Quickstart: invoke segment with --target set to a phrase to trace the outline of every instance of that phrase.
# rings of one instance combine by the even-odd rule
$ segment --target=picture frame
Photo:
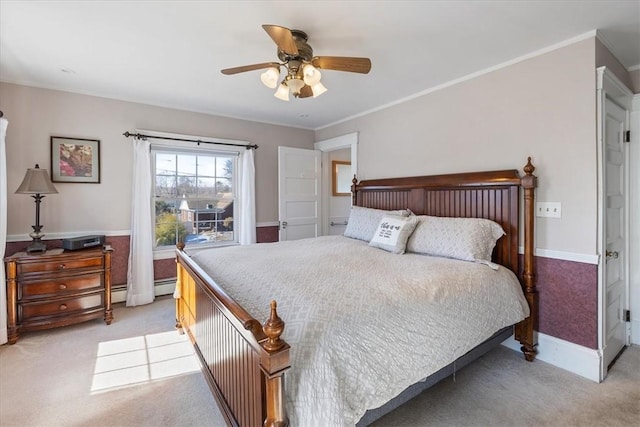
[[[332,163],[332,196],[351,196],[351,161],[340,161],[334,160]]]
[[[100,141],[93,139],[85,139],[55,136],[51,136],[51,178],[52,182],[63,183],[100,183]]]

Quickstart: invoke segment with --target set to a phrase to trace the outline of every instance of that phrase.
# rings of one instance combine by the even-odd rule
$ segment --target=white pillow
[[[393,216],[389,215],[382,218],[376,230],[374,235],[368,246],[376,247],[397,254],[403,254],[408,240],[417,225],[417,216],[411,216],[407,217],[399,216]]]
[[[490,265],[492,252],[498,239],[505,234],[501,226],[492,220],[477,218],[453,218],[426,216],[418,216],[418,223],[414,232],[409,239],[406,250],[410,252],[486,263]]]
[[[343,234],[344,236],[369,242],[372,238],[383,216],[388,215],[408,216],[409,214],[407,210],[399,210],[389,211],[355,206],[351,208],[350,214],[346,228]]]

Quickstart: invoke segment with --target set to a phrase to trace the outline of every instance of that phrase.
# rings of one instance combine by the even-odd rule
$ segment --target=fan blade
[[[244,72],[272,67],[279,67],[280,64],[272,62],[268,63],[265,63],[249,65],[231,68],[221,70],[222,74],[231,75]]]
[[[371,62],[369,58],[345,57],[323,56],[319,57],[314,57],[311,62],[316,68],[334,70],[367,74],[371,68]]]
[[[310,86],[308,85],[304,85],[301,89],[299,93],[298,98],[302,98],[311,97],[313,96],[313,92]]]
[[[291,31],[287,28],[275,25],[266,25],[266,24],[261,27],[266,31],[276,44],[280,50],[291,56],[298,56],[298,50]]]

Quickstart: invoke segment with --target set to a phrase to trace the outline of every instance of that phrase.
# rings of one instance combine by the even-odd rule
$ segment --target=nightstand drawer
[[[54,260],[39,262],[26,262],[18,264],[17,273],[19,275],[27,273],[50,272],[55,272],[66,271],[75,269],[88,268],[92,267],[97,268],[103,268],[103,256],[95,256],[97,257],[77,258],[62,258],[59,260]]]
[[[18,316],[22,322],[30,319],[42,316],[62,315],[66,315],[73,312],[94,309],[99,309],[104,307],[104,292],[92,294],[74,298],[57,300],[42,302],[24,303],[20,305],[20,312]]]
[[[21,301],[40,297],[48,295],[62,295],[66,293],[70,293],[80,291],[87,291],[93,289],[99,289],[103,288],[103,275],[99,273],[77,276],[58,277],[54,280],[49,280],[29,282],[23,282],[19,290],[18,300]]]

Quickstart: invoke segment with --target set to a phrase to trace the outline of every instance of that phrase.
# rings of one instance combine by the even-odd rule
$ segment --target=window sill
[[[202,250],[239,245],[239,243],[235,242],[230,242],[226,243],[222,243],[214,245],[206,245],[186,246],[184,250],[190,254],[198,252]],[[172,259],[175,258],[175,247],[167,247],[169,248],[155,249],[153,252],[153,259],[156,260]]]

